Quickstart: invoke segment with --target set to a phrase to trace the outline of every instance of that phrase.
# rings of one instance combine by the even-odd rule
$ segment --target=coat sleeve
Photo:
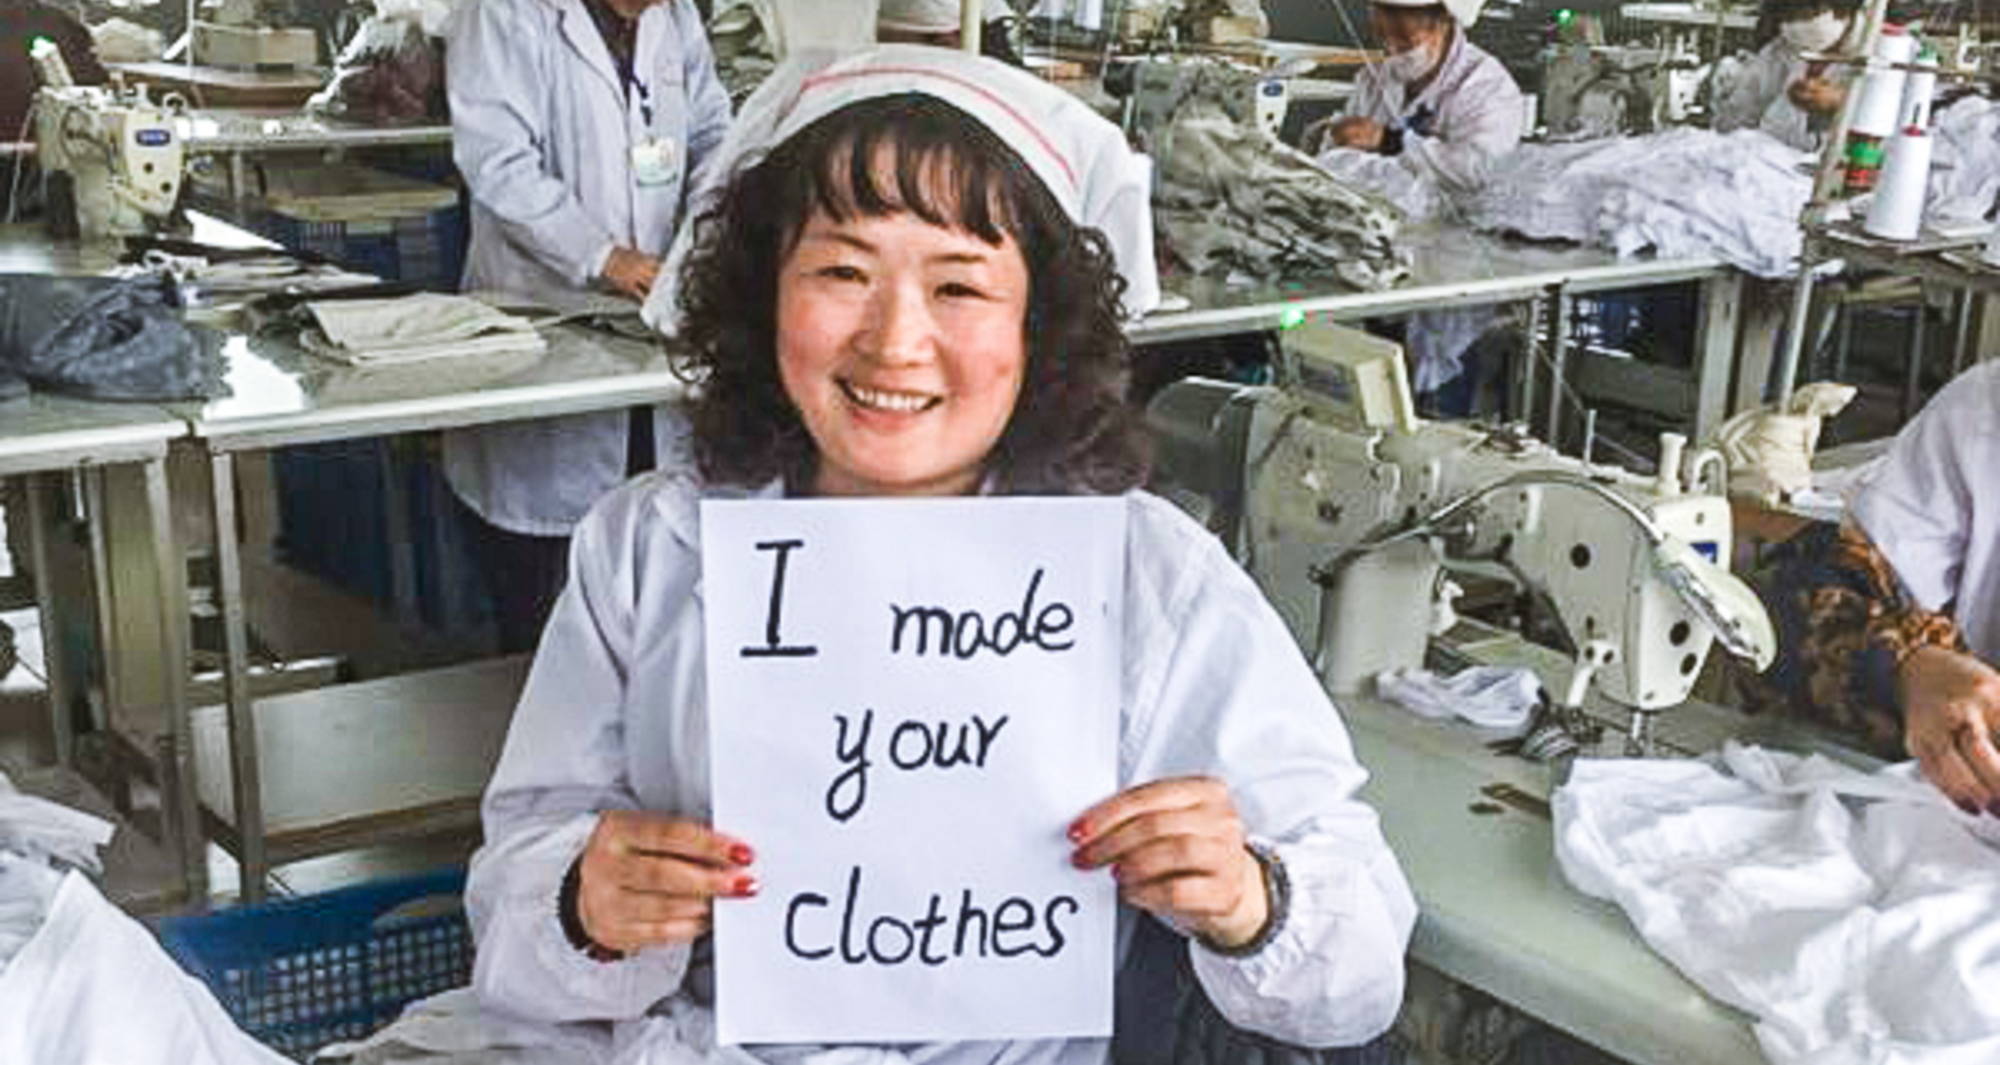
[[[603,810],[639,806],[627,776],[622,713],[633,637],[635,596],[630,558],[640,507],[630,492],[618,494],[596,509],[578,526],[572,546],[569,582],[553,610],[481,808],[485,842],[472,861],[466,903],[477,943],[473,983],[483,1002],[524,1018],[551,1022],[632,1019],[678,989],[685,972],[688,948],[652,948],[612,963],[593,960],[572,946],[562,930],[556,902],[561,883]]]
[[[1992,369],[1982,367],[1962,375],[1944,388],[1899,434],[1884,459],[1882,468],[1854,500],[1852,514],[1857,523],[1893,566],[1896,574],[1915,602],[1927,611],[1941,611],[1957,597],[1973,525],[1974,481],[1983,475],[1979,466],[1992,447],[1994,419],[2000,407],[2000,376]]]
[[[689,163],[688,176],[683,187],[690,190],[702,189],[709,168],[717,157],[716,152],[730,126],[732,113],[729,95],[718,74],[712,49],[692,3],[678,5],[677,16],[681,18],[685,57],[683,76],[689,111],[687,152]]]
[[[546,153],[556,117],[549,112],[552,98],[576,82],[550,67],[542,54],[552,26],[534,25],[508,0],[469,0],[456,11],[448,30],[447,86],[453,127],[454,159],[474,198],[502,228],[507,242],[582,290],[598,275],[617,240],[587,213],[568,186],[548,169]]]
[[[1487,181],[1494,163],[1518,147],[1524,129],[1524,99],[1512,79],[1496,61],[1488,60],[1453,96],[1437,137],[1405,133],[1402,157],[1406,165],[1421,175],[1435,177],[1448,191],[1463,192],[1476,190]]]
[[[1135,745],[1132,783],[1191,773],[1224,779],[1252,839],[1272,847],[1285,865],[1291,888],[1290,912],[1275,938],[1250,957],[1226,957],[1190,941],[1194,971],[1217,1010],[1235,1026],[1301,1046],[1361,1045],[1388,1030],[1402,1003],[1405,951],[1417,912],[1414,898],[1371,808],[1356,795],[1368,775],[1355,759],[1345,728],[1276,612],[1211,537],[1193,537],[1180,570],[1193,574],[1179,602],[1165,605],[1164,645],[1151,650],[1166,663],[1155,693],[1138,692],[1136,705],[1156,708],[1126,741]]]

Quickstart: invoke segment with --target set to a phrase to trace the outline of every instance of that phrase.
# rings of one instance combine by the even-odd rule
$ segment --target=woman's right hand
[[[615,247],[603,267],[602,279],[613,290],[643,302],[648,297],[662,267],[659,259],[628,247]]]
[[[1983,810],[2000,817],[2000,749],[1996,749],[1992,733],[2000,726],[2000,673],[1971,655],[1938,646],[1924,646],[1908,655],[1897,674],[1904,715],[1905,745],[1930,781],[1970,815]]]
[[[581,857],[576,911],[586,934],[599,945],[625,953],[652,946],[690,942],[710,930],[713,899],[755,896],[760,885],[747,870],[755,856],[748,844],[719,833],[697,821],[637,811],[615,810],[602,813]]]

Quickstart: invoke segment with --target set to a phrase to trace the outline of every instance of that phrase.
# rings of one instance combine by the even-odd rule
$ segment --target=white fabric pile
[[[1933,125],[1934,155],[1924,221],[1933,228],[1952,228],[1981,225],[2000,194],[2000,102],[1980,97],[1965,97],[1936,112]]]
[[[1868,775],[1818,757],[1804,758],[1731,744],[1710,761],[1579,760],[1569,783],[1554,795],[1557,857],[1577,889],[1620,905],[1649,944],[1708,994],[1756,1016],[1755,1032],[1768,1058],[1778,1065],[1953,1065],[2000,1060],[2000,823],[1960,813],[1907,765]]]
[[[1652,135],[1569,144],[1523,146],[1494,169],[1494,179],[1468,207],[1469,219],[1480,229],[1515,232],[1535,239],[1561,239],[1606,247],[1625,257],[1650,249],[1664,259],[1714,256],[1758,277],[1789,277],[1801,249],[1800,214],[1811,192],[1809,157],[1756,130],[1723,133],[1693,129],[1676,129]]]
[[[436,293],[419,293],[399,298],[315,301],[307,304],[317,328],[307,328],[301,340],[308,349],[330,358],[357,366],[405,363],[443,357],[505,353],[541,353],[547,345],[530,320],[512,315],[471,297]]]
[[[111,823],[88,813],[20,792],[4,774],[0,772],[0,853],[9,853],[51,866],[101,871],[97,850],[110,842],[115,829]]]
[[[1394,243],[1404,218],[1390,201],[1339,179],[1308,156],[1228,117],[1217,108],[1189,105],[1155,141],[1157,178],[1153,201],[1154,222],[1171,256],[1192,273],[1265,281],[1331,275],[1355,289],[1372,291],[1390,288],[1409,277],[1409,255]]]
[[[96,849],[110,840],[114,826],[96,817],[20,793],[0,773],[0,1062],[42,1065],[185,1065],[283,1065],[284,1059],[239,1030],[205,986],[183,971],[146,928],[110,904],[77,868],[98,868]]]
[[[1387,200],[1401,210],[1409,222],[1427,221],[1452,214],[1452,205],[1443,194],[1438,182],[1404,165],[1397,158],[1359,149],[1338,147],[1328,149],[1314,158],[1317,163],[1345,184],[1368,191]]]

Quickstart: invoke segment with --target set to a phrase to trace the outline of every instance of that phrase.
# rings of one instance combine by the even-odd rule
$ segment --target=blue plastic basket
[[[156,928],[166,950],[210,988],[233,1018],[252,1036],[300,1061],[327,1043],[364,1037],[393,1020],[410,1001],[470,982],[472,943],[462,904],[464,870],[455,870],[366,884],[301,898],[239,907],[211,914],[163,919]]]

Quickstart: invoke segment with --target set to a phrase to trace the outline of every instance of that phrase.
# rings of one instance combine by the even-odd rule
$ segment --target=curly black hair
[[[1124,397],[1129,350],[1121,325],[1122,282],[1102,233],[1076,225],[1024,161],[985,125],[935,97],[906,93],[852,103],[805,127],[728,183],[713,206],[694,221],[694,244],[681,273],[682,322],[674,369],[698,386],[690,411],[696,463],[709,483],[761,484],[782,476],[796,491],[812,483],[818,451],[779,378],[775,336],[778,272],[816,210],[838,221],[908,212],[931,224],[960,229],[994,245],[1010,234],[1022,250],[1031,284],[1024,330],[1028,357],[1021,394],[986,467],[998,490],[1010,493],[1123,492],[1144,480],[1147,464],[1138,419]],[[895,166],[877,165],[887,151]]]

